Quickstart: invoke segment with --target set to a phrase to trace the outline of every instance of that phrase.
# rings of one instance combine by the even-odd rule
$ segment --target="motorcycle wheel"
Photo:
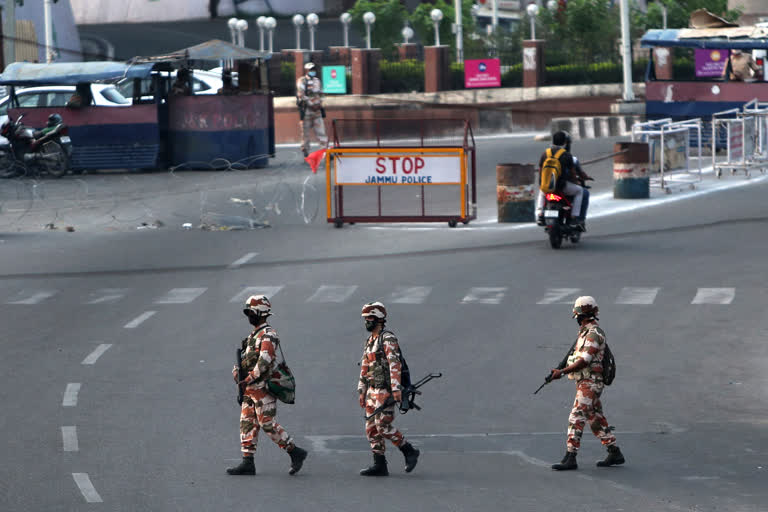
[[[580,240],[581,232],[576,232],[575,234],[571,235],[570,240],[571,242],[575,244],[579,242]]]
[[[44,164],[45,171],[51,176],[55,178],[60,178],[67,173],[68,167],[68,159],[66,151],[61,144],[54,141],[52,141],[53,144],[47,154],[51,159],[51,161]]]
[[[559,225],[555,225],[551,226],[550,230],[548,231],[550,244],[553,249],[559,249],[562,244],[562,237]]]

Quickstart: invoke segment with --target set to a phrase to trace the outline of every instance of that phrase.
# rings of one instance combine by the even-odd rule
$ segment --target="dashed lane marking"
[[[462,300],[461,302],[465,304],[471,303],[488,304],[499,304],[502,300],[508,288],[506,287],[473,287],[469,292]]]
[[[229,265],[229,268],[232,269],[237,268],[247,263],[257,256],[260,253],[252,252],[248,253],[234,262]]]
[[[283,286],[251,286],[245,288],[239,293],[230,299],[229,303],[244,303],[249,296],[262,294],[271,299],[281,290],[283,289]]]
[[[125,288],[104,288],[95,291],[91,295],[93,298],[85,302],[87,304],[96,304],[113,303],[118,301],[125,297],[129,290]]]
[[[86,365],[92,365],[113,345],[109,344],[101,344],[84,359],[81,364]]]
[[[345,301],[356,291],[357,287],[356,285],[348,286],[326,285],[321,285],[312,296],[307,299],[307,302],[325,302],[340,303]]]
[[[537,304],[570,304],[575,300],[575,296],[582,290],[579,288],[549,288],[542,299],[537,302]]]
[[[138,327],[140,325],[149,318],[156,314],[156,311],[148,311],[143,313],[134,319],[127,323],[124,327],[125,328],[129,329]]]
[[[207,290],[206,286],[197,288],[174,288],[170,290],[163,296],[155,300],[154,303],[159,304],[180,304],[189,303],[195,300]]]
[[[103,501],[93,485],[87,473],[72,473],[75,482],[82,494],[86,502],[91,503],[101,503]]]
[[[65,390],[62,403],[62,406],[67,407],[73,407],[77,405],[78,397],[79,392],[81,388],[81,383],[68,383]]]
[[[616,301],[617,304],[653,304],[660,288],[648,287],[650,288],[640,287],[623,287]]]
[[[692,304],[731,304],[735,296],[735,288],[698,288],[697,293],[691,303]]]
[[[12,301],[8,301],[7,304],[31,305],[39,303],[55,295],[58,292],[55,290],[39,290],[41,291],[31,292],[32,295],[26,295],[30,293],[30,292],[22,292],[21,298]]]
[[[76,426],[62,426],[61,428],[63,444],[63,452],[77,452],[79,449]]]
[[[387,303],[422,304],[430,293],[432,288],[427,286],[418,286],[412,287],[402,286],[398,286],[393,293],[390,294],[387,300]]]

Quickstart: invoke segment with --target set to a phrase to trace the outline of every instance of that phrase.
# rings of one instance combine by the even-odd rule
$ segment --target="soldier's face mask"
[[[255,327],[258,326],[261,322],[261,315],[256,314],[256,313],[251,312],[247,314],[248,318],[250,324]]]
[[[317,72],[315,71],[309,71],[308,75],[311,77],[315,77],[317,74]]]
[[[377,320],[376,317],[366,317],[365,320],[365,327],[368,332],[372,332],[375,328],[377,324]]]

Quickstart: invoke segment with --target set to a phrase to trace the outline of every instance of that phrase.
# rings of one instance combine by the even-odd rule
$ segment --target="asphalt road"
[[[165,175],[91,175],[81,178],[126,216],[123,222],[77,226],[75,233],[40,232],[23,216],[0,237],[0,351],[0,432],[6,440],[0,472],[0,501],[8,511],[59,510],[163,511],[260,509],[353,511],[377,506],[395,510],[492,510],[757,511],[765,509],[767,383],[765,255],[767,181],[757,176],[751,185],[683,199],[675,192],[653,207],[593,218],[581,245],[552,251],[539,227],[514,228],[478,223],[459,228],[354,226],[334,229],[320,216],[308,223],[299,215],[269,215],[271,228],[242,231],[180,230],[185,212],[201,217],[200,188],[235,187],[229,180],[241,178],[246,196],[254,174],[238,171],[205,178],[202,173],[180,173],[175,182]],[[239,304],[252,289],[270,293],[285,353],[298,379],[298,404],[279,406],[278,419],[311,454],[298,477],[287,476],[289,459],[264,437],[257,452],[257,477],[230,477],[223,470],[239,459],[235,391],[230,374],[235,345],[249,331]],[[364,330],[358,313],[363,303],[378,299],[385,302],[414,376],[440,370],[445,376],[423,388],[422,409],[395,420],[423,454],[414,473],[404,474],[401,454],[388,446],[391,477],[365,480],[356,471],[370,463],[355,388]],[[622,468],[598,469],[593,463],[605,453],[586,431],[577,472],[555,473],[548,466],[562,457],[574,384],[561,380],[531,395],[577,334],[570,307],[579,294],[595,295],[601,307],[601,321],[618,362],[618,380],[604,393],[604,407],[628,461]],[[495,183],[491,162],[530,159],[541,147],[523,139],[481,141],[481,207],[492,210]],[[296,150],[280,151],[281,183],[293,191],[308,173],[291,163]],[[575,146],[583,160],[610,151],[611,141],[586,141]],[[610,190],[609,162],[588,170],[597,177],[595,196]],[[127,216],[140,220],[161,217],[162,228],[137,230]],[[64,200],[67,193],[46,181],[48,201]],[[80,207],[102,214],[101,207],[81,195]],[[144,218],[146,205],[166,207]],[[127,177],[136,184],[126,193],[120,186]],[[208,203],[226,204],[228,191]]]

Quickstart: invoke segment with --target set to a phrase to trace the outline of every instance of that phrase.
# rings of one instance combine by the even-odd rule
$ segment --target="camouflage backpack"
[[[410,371],[407,362],[403,356],[402,351],[398,342],[398,347],[399,357],[401,365],[401,386],[404,391],[411,387],[411,382]],[[386,355],[383,350],[382,343],[383,336],[385,332],[394,335],[391,331],[382,331],[379,336],[378,353],[382,354],[382,358],[386,361]]]

